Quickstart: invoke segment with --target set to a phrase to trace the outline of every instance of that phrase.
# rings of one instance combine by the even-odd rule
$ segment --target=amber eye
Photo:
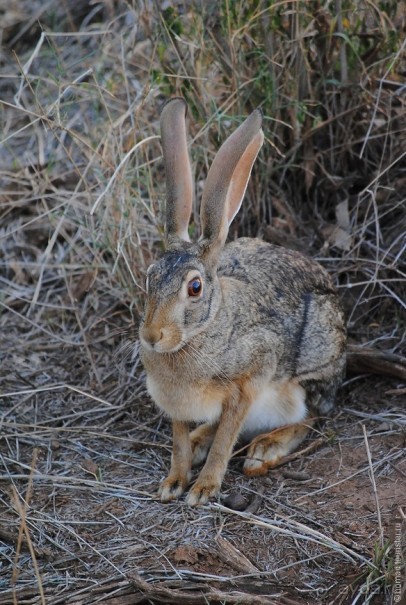
[[[189,281],[188,286],[188,295],[191,297],[198,297],[200,294],[202,290],[202,281],[200,277],[197,277]]]

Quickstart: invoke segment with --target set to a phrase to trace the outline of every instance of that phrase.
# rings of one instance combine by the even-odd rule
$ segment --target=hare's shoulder
[[[226,245],[221,256],[218,272],[220,276],[232,277],[240,282],[257,285],[265,279],[269,288],[278,287],[289,290],[296,287],[298,292],[307,292],[332,293],[334,290],[328,274],[318,262],[298,252],[268,243],[256,238],[241,238]]]

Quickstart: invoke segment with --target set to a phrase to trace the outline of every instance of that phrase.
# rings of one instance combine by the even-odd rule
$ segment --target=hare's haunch
[[[161,132],[167,184],[166,229],[166,251],[162,258],[150,267],[147,274],[147,301],[140,329],[141,357],[146,370],[148,391],[157,405],[171,417],[173,424],[173,447],[171,471],[160,487],[161,500],[166,501],[179,497],[190,483],[192,465],[206,461],[187,497],[189,505],[203,504],[218,493],[236,440],[251,441],[243,471],[250,475],[263,474],[299,445],[310,429],[314,418],[331,410],[344,368],[346,337],[344,318],[336,293],[325,270],[316,262],[300,254],[254,239],[243,238],[225,245],[230,223],[240,208],[254,161],[263,143],[262,114],[256,109],[220,148],[209,171],[203,193],[200,212],[202,235],[198,242],[189,242],[188,229],[192,208],[193,185],[185,128],[186,103],[175,97],[164,106],[161,116]],[[202,423],[189,434],[189,423]]]

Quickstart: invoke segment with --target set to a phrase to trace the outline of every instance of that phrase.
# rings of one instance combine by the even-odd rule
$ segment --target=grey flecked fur
[[[195,368],[191,362],[193,352],[186,342],[187,357],[178,353],[165,353],[158,358],[160,362],[172,369],[176,363],[177,372],[191,380],[233,380],[243,373],[260,372],[264,366],[274,367],[274,381],[298,377],[301,384],[310,386],[308,404],[322,415],[332,408],[336,389],[340,384],[345,364],[346,333],[343,313],[336,292],[326,271],[315,261],[297,252],[272,245],[257,239],[242,238],[223,247],[217,270],[206,269],[202,253],[203,245],[185,243],[182,250],[170,250],[152,267],[149,277],[149,289],[154,308],[164,306],[177,295],[186,273],[195,268],[202,274],[205,285],[204,299],[185,314],[185,326],[199,330],[190,345],[200,353]],[[142,359],[147,371],[156,372],[157,353],[142,350]],[[213,361],[202,366],[201,355]],[[223,280],[227,280],[230,290],[220,287]]]

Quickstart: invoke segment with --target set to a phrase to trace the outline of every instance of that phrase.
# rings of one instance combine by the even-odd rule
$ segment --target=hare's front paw
[[[184,492],[187,487],[190,480],[190,473],[186,476],[180,476],[170,475],[164,480],[162,482],[159,489],[158,494],[162,502],[168,502],[175,499],[179,498]]]
[[[202,481],[198,479],[194,486],[191,489],[188,494],[186,499],[186,503],[191,506],[203,505],[213,498],[219,493],[221,484],[214,481],[215,480],[207,481],[209,480]]]

